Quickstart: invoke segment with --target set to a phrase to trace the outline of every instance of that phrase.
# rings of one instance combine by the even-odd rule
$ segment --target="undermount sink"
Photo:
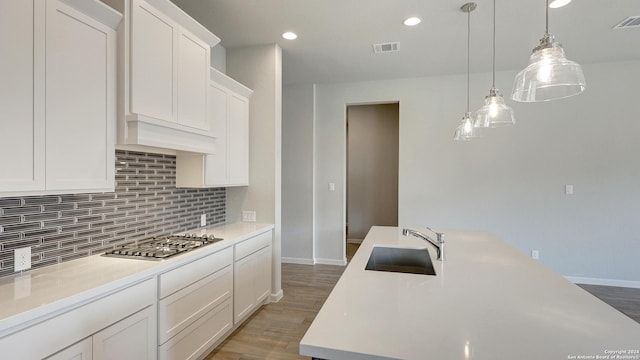
[[[407,273],[430,275],[436,275],[427,249],[398,248],[394,247],[387,247],[375,246],[372,251],[366,266],[365,270],[381,271]]]

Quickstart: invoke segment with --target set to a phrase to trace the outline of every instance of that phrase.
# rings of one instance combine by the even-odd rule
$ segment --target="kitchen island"
[[[402,229],[395,227],[373,227],[370,231],[300,343],[300,354],[316,358],[337,360],[362,359],[478,359],[489,360],[512,359],[528,360],[577,359],[640,359],[640,325],[626,316],[488,232],[444,230],[446,246],[445,261],[436,260],[434,248],[421,239],[402,235]],[[428,248],[437,276],[364,270],[374,246]],[[426,229],[416,229],[429,234]]]

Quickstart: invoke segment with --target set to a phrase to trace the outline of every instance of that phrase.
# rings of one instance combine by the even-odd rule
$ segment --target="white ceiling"
[[[171,0],[222,39],[222,45],[229,49],[253,45],[279,43],[283,50],[283,80],[284,84],[346,82],[466,73],[467,15],[459,9],[466,1],[436,0]],[[580,63],[591,63],[632,60],[640,60],[640,28],[612,30],[613,26],[627,17],[640,15],[640,0],[575,0],[563,8],[550,9],[550,32],[564,45],[568,58]],[[545,0],[497,0],[497,35],[496,64],[497,70],[515,70],[526,66],[529,55],[544,33]],[[492,0],[476,0],[478,7],[471,15],[471,72],[491,71],[491,38]],[[372,43],[400,41],[400,53],[373,54]],[[410,28],[403,25],[403,20],[410,16],[419,16],[423,22],[417,26]],[[295,31],[298,35],[298,40],[288,41],[280,38],[284,31]]]

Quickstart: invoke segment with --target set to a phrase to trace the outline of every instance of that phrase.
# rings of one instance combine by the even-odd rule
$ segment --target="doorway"
[[[386,226],[398,226],[398,192],[399,104],[393,102],[388,104],[354,105],[347,106],[347,144],[346,235],[347,244],[345,248],[356,246],[362,241],[371,227],[375,225]]]

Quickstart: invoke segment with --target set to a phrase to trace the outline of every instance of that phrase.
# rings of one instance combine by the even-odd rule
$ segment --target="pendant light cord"
[[[495,88],[495,66],[496,50],[495,52],[496,46],[496,0],[493,0],[493,61],[492,59],[493,63],[492,69],[493,73],[492,78],[492,88]]]
[[[470,15],[471,11],[467,11],[468,17],[468,23],[467,44],[467,50],[468,54],[467,69],[467,113],[470,112],[470,80]]]
[[[549,33],[549,0],[546,0],[546,9],[545,7],[546,15],[546,23],[545,34],[548,35]]]

